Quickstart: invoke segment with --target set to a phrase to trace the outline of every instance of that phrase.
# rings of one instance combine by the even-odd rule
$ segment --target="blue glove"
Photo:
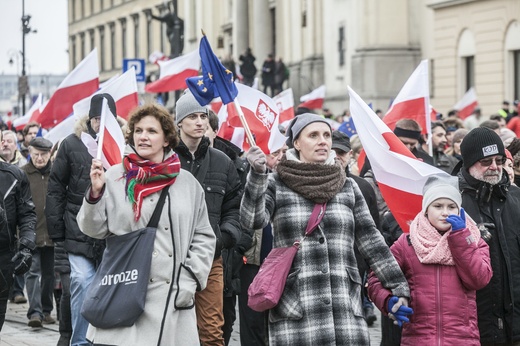
[[[452,226],[452,232],[454,232],[462,230],[466,228],[466,223],[465,212],[463,208],[461,208],[460,212],[460,216],[456,215],[449,215],[446,219],[446,221],[450,223]]]
[[[402,297],[392,296],[388,302],[388,310],[389,312],[388,317],[393,320],[395,324],[401,327],[404,322],[409,322],[408,315],[413,314],[413,309],[408,307],[408,298]]]

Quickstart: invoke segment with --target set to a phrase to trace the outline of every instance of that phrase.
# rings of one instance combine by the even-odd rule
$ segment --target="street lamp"
[[[19,90],[19,94],[22,101],[22,115],[24,115],[26,108],[25,103],[26,95],[29,91],[28,79],[26,75],[25,42],[25,36],[31,32],[35,33],[38,31],[32,29],[29,25],[30,20],[31,16],[25,14],[25,0],[22,0],[22,18],[21,16],[22,25],[22,74],[19,80],[18,86]]]

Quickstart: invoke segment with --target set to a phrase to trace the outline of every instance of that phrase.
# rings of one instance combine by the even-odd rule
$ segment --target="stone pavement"
[[[55,346],[59,338],[58,323],[51,325],[44,325],[43,328],[32,328],[27,325],[28,320],[26,314],[28,308],[28,304],[20,304],[8,303],[6,318],[2,331],[0,333],[0,346]],[[373,326],[369,328],[372,346],[378,346],[381,340],[380,333],[380,314],[376,313],[378,319]],[[240,342],[238,316],[237,310],[237,320],[234,325],[234,329],[229,346],[240,346]],[[53,317],[56,318],[55,311],[53,311]]]

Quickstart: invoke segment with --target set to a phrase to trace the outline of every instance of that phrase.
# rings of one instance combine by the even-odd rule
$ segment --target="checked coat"
[[[269,311],[269,331],[270,345],[369,345],[369,333],[363,314],[361,295],[362,281],[358,271],[354,250],[354,244],[386,288],[390,289],[394,295],[409,297],[409,290],[405,278],[374,223],[357,184],[349,177],[340,191],[328,201],[325,214],[318,228],[303,241],[292,265],[283,294],[278,305]],[[287,247],[303,237],[314,203],[295,192],[282,182],[277,174],[259,174],[252,170],[249,174],[241,206],[241,220],[244,227],[252,229],[262,228],[271,220],[273,225],[274,247]]]

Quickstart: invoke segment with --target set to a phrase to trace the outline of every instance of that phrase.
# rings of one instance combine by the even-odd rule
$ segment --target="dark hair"
[[[213,131],[217,132],[219,128],[219,119],[217,115],[213,111],[208,109],[208,115],[209,125],[212,129]]]
[[[479,127],[483,127],[488,128],[492,130],[496,130],[499,129],[500,126],[496,120],[487,120],[483,122],[482,122]]]
[[[22,131],[23,135],[25,136],[27,135],[30,128],[34,127],[38,127],[38,129],[40,128],[40,124],[34,121],[30,121],[32,122],[27,123],[24,127]]]
[[[514,138],[507,148],[507,150],[509,150],[512,156],[514,156],[518,153],[520,152],[520,139],[518,138]]]
[[[443,122],[439,121],[435,121],[437,122],[432,122],[431,125],[431,129],[433,132],[433,129],[437,127],[441,127],[442,129],[446,130],[446,127]]]
[[[495,114],[491,115],[489,119],[495,121],[499,122],[500,121],[503,119],[505,120],[505,118],[498,114]]]
[[[125,137],[127,143],[133,146],[135,145],[133,137],[135,129],[135,124],[142,120],[145,116],[151,116],[158,120],[164,133],[165,137],[169,144],[168,148],[173,149],[179,144],[180,140],[177,129],[174,123],[173,118],[165,107],[157,104],[145,104],[134,109],[129,116],[127,126],[127,131]]]
[[[418,131],[421,132],[422,130],[420,126],[415,120],[406,118],[398,121],[396,123],[395,127],[398,128],[406,130]]]

